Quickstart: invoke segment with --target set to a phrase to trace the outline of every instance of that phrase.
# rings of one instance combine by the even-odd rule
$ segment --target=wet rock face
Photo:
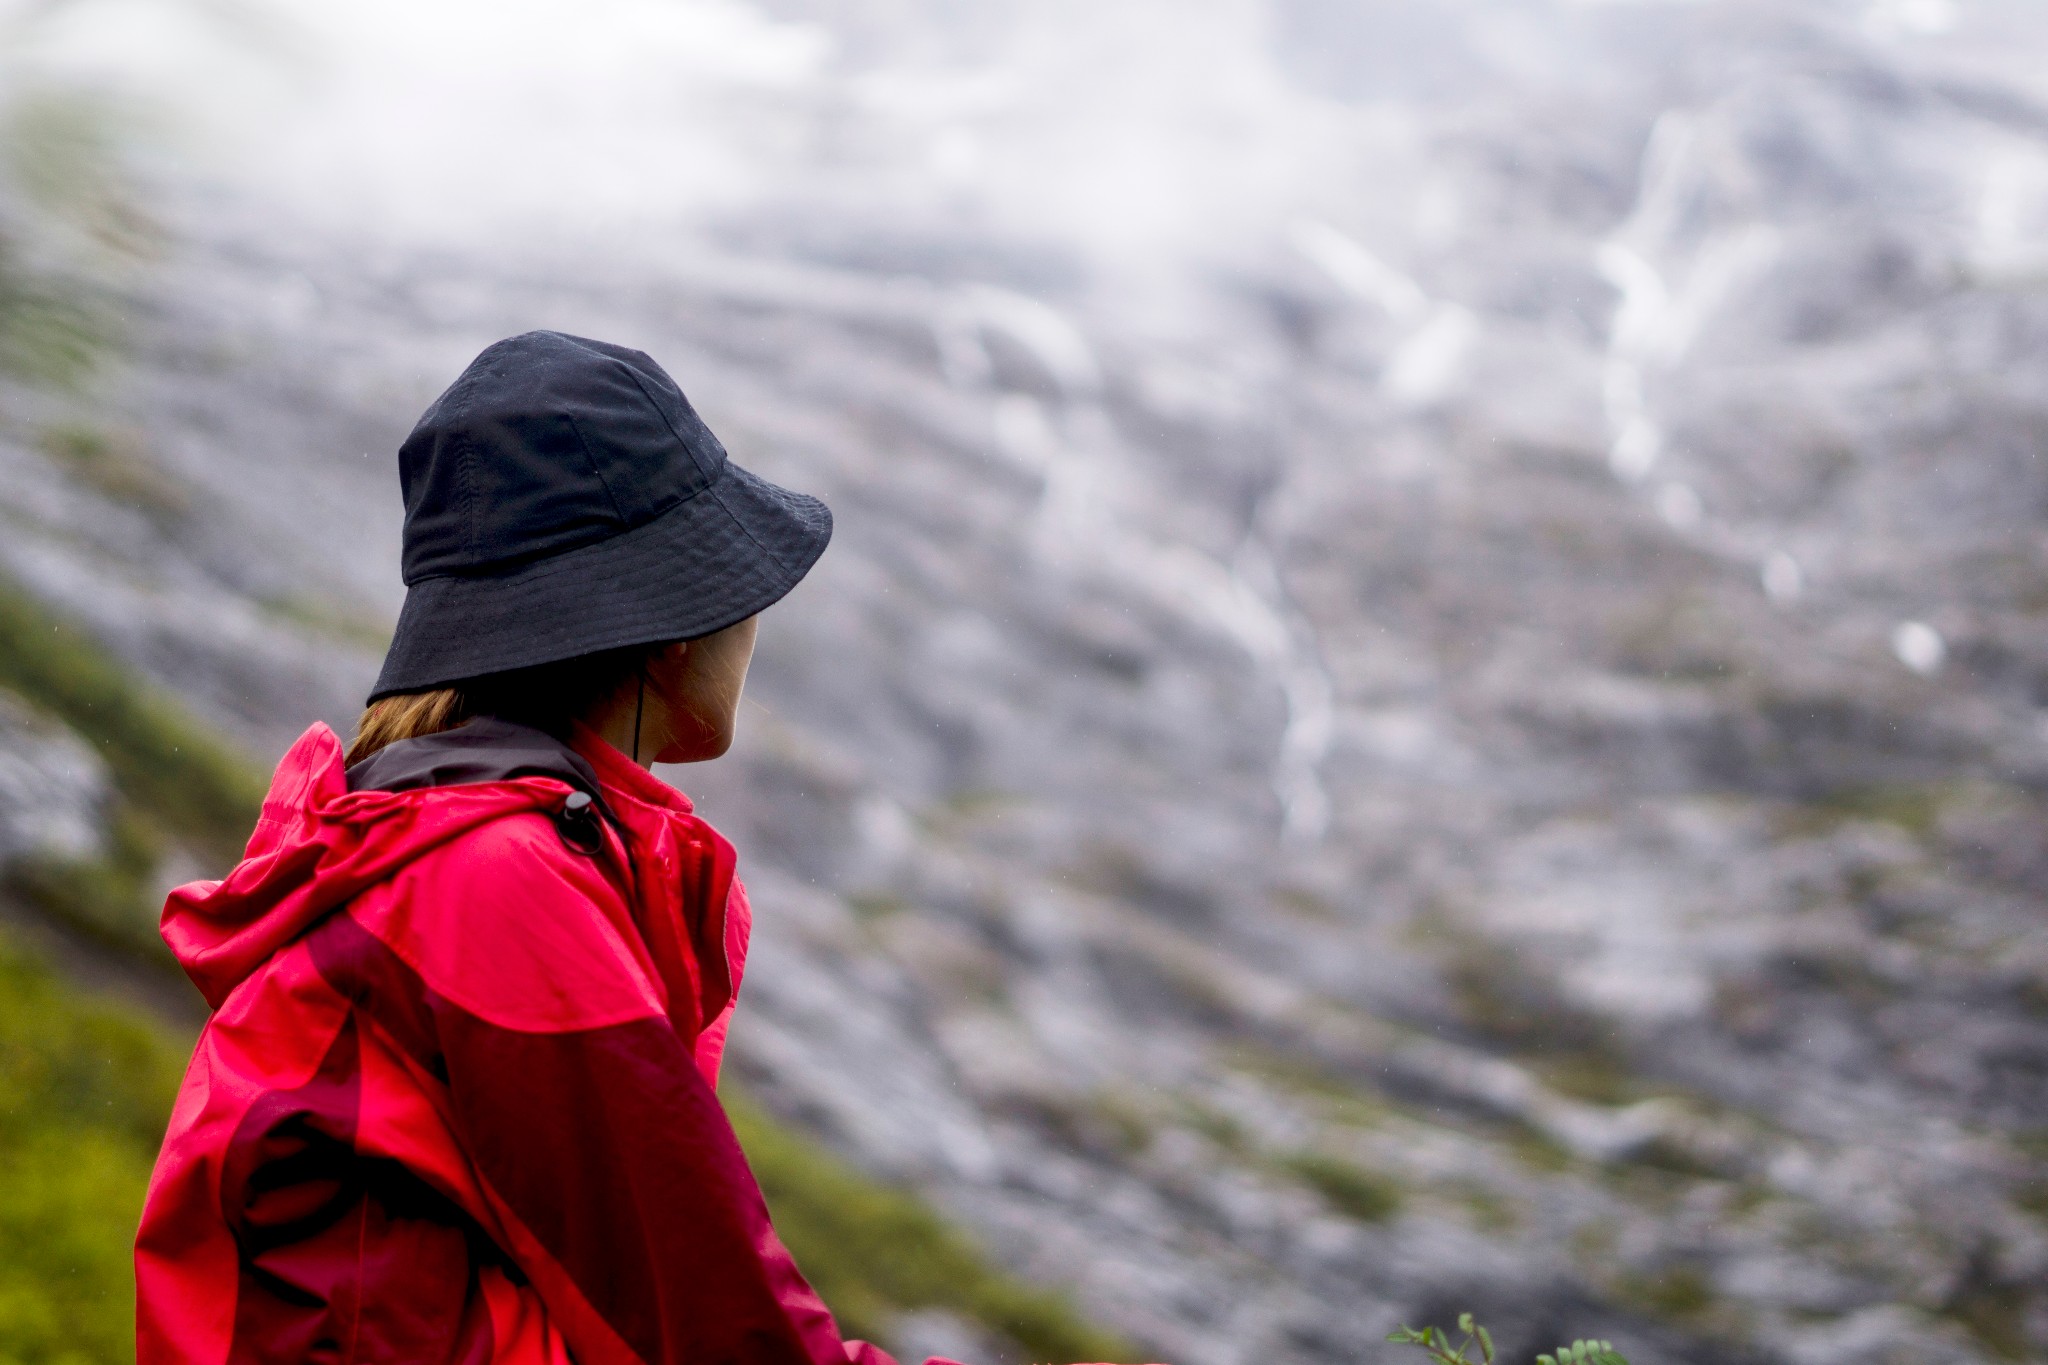
[[[121,506],[25,438],[6,444],[6,568],[267,752],[316,715],[345,722],[397,603],[394,448],[420,407],[489,339],[541,323],[640,344],[668,365],[742,464],[828,498],[840,526],[831,555],[765,625],[738,749],[718,766],[670,773],[743,848],[761,940],[734,1049],[745,1082],[871,1169],[926,1187],[1003,1256],[1184,1365],[1370,1360],[1391,1323],[1479,1308],[1512,1356],[1593,1331],[1652,1360],[1832,1362],[2019,1359],[2048,1350],[2048,911],[2048,653],[2042,635],[2048,160],[2038,75],[2009,56],[2042,31],[2021,7],[1977,6],[1951,46],[1919,47],[1944,5],[1580,7],[1484,99],[1408,92],[1412,146],[1351,132],[1352,176],[1192,282],[1163,330],[1105,266],[905,212],[885,241],[859,212],[737,215],[712,246],[493,262],[351,249],[245,203],[187,203],[184,248],[147,297],[120,420],[183,496],[178,514]],[[1370,6],[1282,5],[1287,69],[1335,102],[1383,97]],[[1472,3],[1400,20],[1436,71],[1494,70],[1515,8]],[[847,29],[849,57],[889,46],[884,20],[784,4]],[[905,1325],[918,1342],[972,1340],[971,1327],[934,1317]],[[1002,34],[968,24],[949,40],[994,53]]]
[[[105,810],[111,789],[105,766],[85,743],[58,723],[38,714],[10,693],[0,689],[0,878],[14,865],[27,860],[85,860],[102,853]]]

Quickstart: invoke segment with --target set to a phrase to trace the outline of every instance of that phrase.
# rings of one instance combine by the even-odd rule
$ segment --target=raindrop
[[[1803,592],[1805,585],[1804,573],[1796,559],[1784,551],[1775,551],[1765,560],[1760,575],[1763,588],[1770,600],[1775,603],[1784,604],[1796,600]]]
[[[1930,625],[1916,620],[1899,623],[1892,635],[1892,646],[1895,654],[1904,665],[1921,676],[1930,677],[1939,672],[1946,659],[1946,645],[1942,636]]]

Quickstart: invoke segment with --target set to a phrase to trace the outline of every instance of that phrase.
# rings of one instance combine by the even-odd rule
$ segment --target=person
[[[729,746],[760,613],[793,588],[823,552],[833,526],[826,507],[736,466],[663,370],[638,350],[536,331],[490,345],[432,405],[401,447],[406,602],[352,748],[317,723],[282,758],[243,861],[224,878],[177,888],[164,908],[163,935],[212,1010],[178,1095],[137,1235],[138,1361],[658,1365],[892,1365],[877,1347],[845,1340],[782,1246],[714,1090],[747,948],[751,913],[732,847],[648,766],[716,758]]]

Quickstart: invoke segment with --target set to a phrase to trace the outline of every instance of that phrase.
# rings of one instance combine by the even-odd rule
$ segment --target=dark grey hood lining
[[[349,791],[392,791],[504,781],[523,776],[554,778],[588,794],[602,808],[604,804],[601,785],[592,766],[563,741],[541,730],[492,717],[478,717],[454,729],[395,742],[345,770]]]

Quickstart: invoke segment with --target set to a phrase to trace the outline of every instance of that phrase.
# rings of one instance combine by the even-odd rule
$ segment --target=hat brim
[[[823,502],[779,487],[727,461],[718,480],[658,518],[630,531],[498,574],[430,577],[410,586],[384,665],[369,699],[442,686],[456,681],[638,644],[699,638],[751,617],[781,599],[805,576],[829,543],[833,518]]]

